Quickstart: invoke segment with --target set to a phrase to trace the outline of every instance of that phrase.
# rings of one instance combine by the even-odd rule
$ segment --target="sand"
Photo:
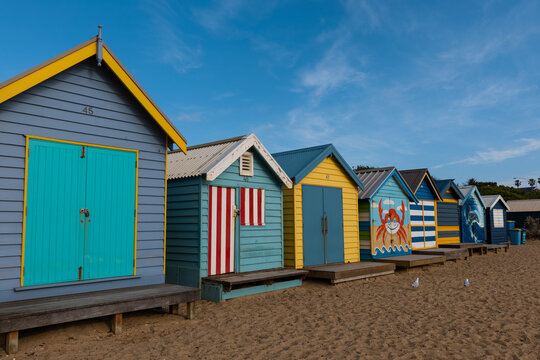
[[[149,311],[127,314],[124,319],[123,333],[116,336],[111,334],[104,318],[24,331],[20,335],[20,351],[11,357],[0,351],[0,359],[14,358],[19,359],[195,359],[402,359],[540,359],[540,241],[528,241],[527,246],[511,247],[510,252],[475,257],[469,259],[368,280],[362,280],[331,286],[322,282],[306,281],[302,287],[230,300],[220,304],[201,301],[196,304],[196,319],[190,321],[181,317]],[[420,277],[420,287],[414,290],[410,285],[416,277]],[[466,289],[463,285],[464,279],[469,277],[471,286]]]

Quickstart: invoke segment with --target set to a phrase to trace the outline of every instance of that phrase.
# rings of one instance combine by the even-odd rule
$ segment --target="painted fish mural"
[[[485,243],[485,229],[483,209],[478,200],[473,195],[465,200],[461,207],[462,225],[462,242],[467,243]]]

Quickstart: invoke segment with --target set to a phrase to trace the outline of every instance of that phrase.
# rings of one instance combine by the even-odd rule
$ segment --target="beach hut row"
[[[424,264],[412,252],[434,249],[443,244],[484,243],[487,235],[492,242],[505,242],[506,204],[501,197],[483,199],[475,186],[458,188],[452,180],[435,181],[427,169],[399,171],[393,167],[353,171],[335,147],[330,144],[271,154],[254,134],[187,147],[186,140],[101,39],[100,35],[54,58],[0,84],[0,305],[0,333],[8,333],[7,350],[15,351],[18,330],[99,316],[114,316],[113,330],[120,331],[122,312],[162,306],[178,314],[178,303],[187,303],[187,317],[193,317],[193,302],[200,298],[218,302],[235,297],[301,285],[305,276],[328,276],[332,282],[391,273],[401,262]],[[354,267],[336,268],[336,264]]]

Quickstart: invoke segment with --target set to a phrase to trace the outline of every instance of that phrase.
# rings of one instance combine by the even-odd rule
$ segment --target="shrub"
[[[540,219],[531,217],[532,216],[528,216],[525,221],[524,227],[526,231],[529,238],[534,238],[539,239],[540,237]]]

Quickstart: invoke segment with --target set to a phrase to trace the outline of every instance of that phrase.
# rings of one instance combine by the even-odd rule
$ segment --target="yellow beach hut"
[[[283,196],[284,232],[284,263],[286,267],[299,269],[308,266],[341,263],[359,262],[358,203],[357,198],[358,188],[363,188],[362,183],[332,144],[318,146],[278,153],[272,155],[294,183],[292,189],[284,188]]]

